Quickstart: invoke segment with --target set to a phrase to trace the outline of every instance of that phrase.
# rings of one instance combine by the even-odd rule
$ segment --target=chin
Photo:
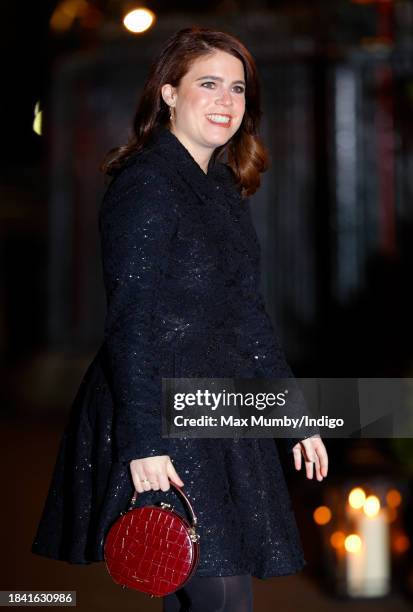
[[[204,131],[204,140],[209,143],[216,145],[214,146],[219,146],[226,143],[234,134],[234,130],[230,128],[221,128],[223,127],[214,128],[213,125],[211,130],[208,125],[208,129]]]
[[[232,130],[231,133],[224,133],[224,134],[213,137],[206,138],[206,141],[210,143],[212,147],[213,146],[216,147],[224,145],[231,139],[233,135]]]

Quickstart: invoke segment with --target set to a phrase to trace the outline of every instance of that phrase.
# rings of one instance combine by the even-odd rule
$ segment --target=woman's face
[[[245,78],[243,64],[239,59],[223,51],[218,50],[210,54],[199,58],[192,63],[190,69],[181,80],[179,87],[174,88],[169,85],[163,86],[162,91],[166,102],[174,107],[175,117],[171,125],[171,130],[189,149],[198,152],[200,156],[211,154],[216,147],[223,145],[236,133],[242,121],[245,110]]]

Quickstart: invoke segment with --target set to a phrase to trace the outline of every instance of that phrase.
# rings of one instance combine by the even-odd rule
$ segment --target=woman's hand
[[[169,456],[166,455],[137,459],[130,462],[130,469],[135,489],[140,493],[151,490],[158,490],[167,491],[170,487],[169,479],[180,487],[185,485],[178,475]]]
[[[301,470],[302,458],[302,454],[304,457],[307,478],[312,479],[313,477],[313,467],[315,466],[317,480],[321,481],[327,476],[328,468],[328,457],[326,449],[320,436],[316,435],[302,440],[295,445],[292,450],[294,458],[294,463],[297,470]]]

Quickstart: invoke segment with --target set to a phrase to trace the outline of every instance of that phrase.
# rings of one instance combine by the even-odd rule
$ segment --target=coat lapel
[[[220,204],[228,208],[229,204],[237,202],[238,205],[242,207],[243,201],[241,197],[230,184],[225,175],[230,179],[228,172],[223,163],[211,160],[208,170],[208,174],[206,174],[184,146],[175,135],[170,132],[170,130],[162,126],[155,133],[151,147],[162,157],[164,162],[175,171],[196,194],[202,202],[207,204],[214,203]]]
[[[248,200],[242,198],[235,186],[231,175],[231,171],[223,162],[211,160],[207,175],[204,172],[181,142],[167,128],[162,126],[155,131],[150,147],[161,157],[163,162],[179,175],[188,186],[197,196],[200,203],[223,207],[223,214],[227,215],[230,222],[226,226],[226,232],[225,242],[232,241],[235,251],[246,252],[256,264],[259,259],[260,248],[251,217]]]

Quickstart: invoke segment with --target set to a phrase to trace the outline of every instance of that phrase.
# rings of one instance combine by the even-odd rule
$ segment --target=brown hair
[[[238,58],[243,63],[246,83],[246,105],[244,117],[238,130],[226,144],[216,148],[213,154],[214,158],[222,158],[227,153],[227,164],[233,171],[237,185],[243,197],[251,196],[260,186],[260,174],[268,168],[268,153],[257,133],[261,116],[259,80],[255,63],[250,53],[238,39],[227,33],[203,27],[192,27],[181,29],[169,38],[151,67],[149,75],[143,89],[133,122],[133,132],[127,143],[109,151],[101,167],[102,172],[110,175],[115,174],[132,153],[140,151],[150,139],[155,129],[160,125],[168,126],[169,122],[169,108],[162,98],[161,89],[163,85],[168,83],[177,88],[183,76],[189,71],[191,63],[199,57],[212,53],[216,50],[222,50]]]

